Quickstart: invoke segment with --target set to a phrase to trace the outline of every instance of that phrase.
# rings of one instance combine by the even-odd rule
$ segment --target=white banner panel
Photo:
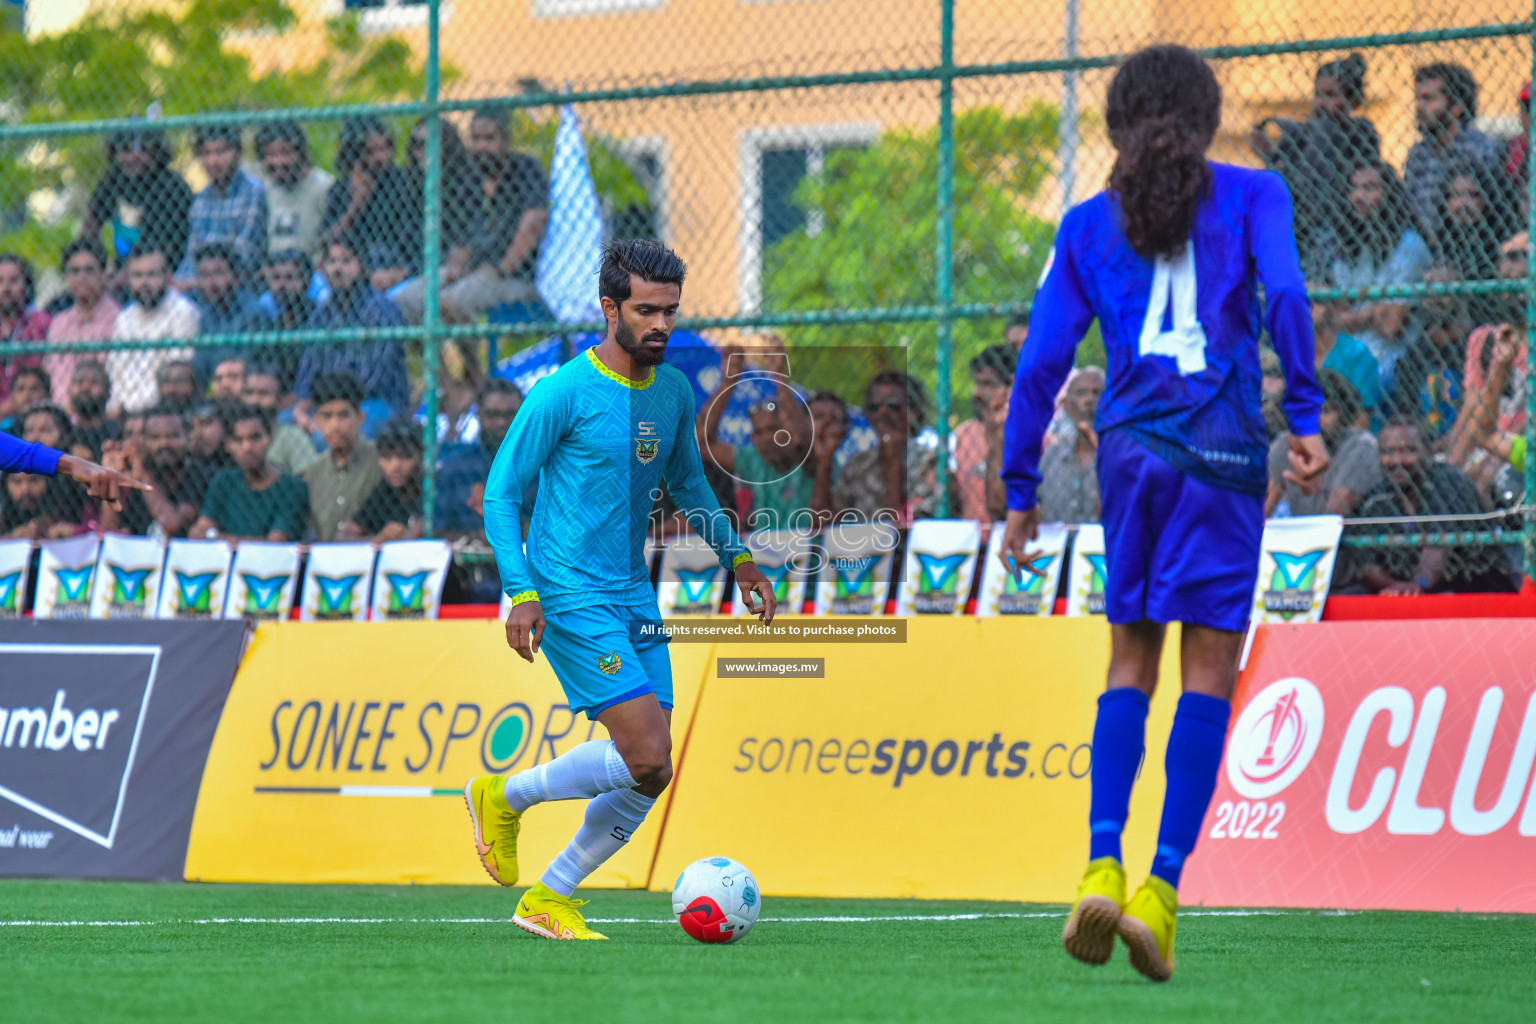
[[[1047,617],[1052,614],[1068,541],[1068,530],[1060,523],[1042,524],[1036,540],[1029,546],[1027,553],[1034,555],[1034,560],[1017,575],[1010,574],[999,558],[1004,538],[1005,524],[996,522],[991,530],[977,605],[978,616],[1023,615]]]
[[[381,546],[374,575],[372,617],[373,621],[438,619],[444,582],[453,555],[448,541],[433,539],[389,542]]]
[[[253,541],[239,543],[229,577],[223,617],[228,619],[251,618],[262,620],[286,620],[291,613],[297,590],[299,567],[299,547],[295,544]]]
[[[883,616],[899,534],[893,524],[883,523],[833,525],[824,532],[816,591],[815,612],[818,616],[835,615]]]
[[[811,564],[811,537],[801,530],[758,531],[745,536],[744,542],[752,553],[756,564],[773,585],[778,604],[776,615],[788,615],[799,613],[804,603],[806,586],[805,571]],[[748,609],[742,600],[739,588],[732,587],[732,614],[738,616],[748,614]]]
[[[1067,615],[1074,617],[1105,614],[1105,548],[1102,524],[1090,523],[1078,527],[1072,548],[1069,576]]]
[[[1253,622],[1258,623],[1319,622],[1328,593],[1343,527],[1341,516],[1323,515],[1268,520],[1264,528],[1263,546],[1254,601]]]
[[[310,549],[300,609],[300,621],[366,621],[369,605],[368,598],[376,551],[369,543],[313,544]]]
[[[90,617],[94,619],[153,619],[155,615],[166,551],[164,541],[158,538],[108,534],[102,538],[98,565],[92,587]]]
[[[82,619],[88,617],[91,595],[91,584],[94,577],[101,541],[95,534],[85,534],[76,537],[42,542],[37,590],[33,612],[35,618]]]
[[[32,541],[24,539],[0,541],[0,619],[17,619],[23,617],[32,547]]]
[[[205,620],[223,617],[233,552],[226,541],[174,539],[169,542],[157,613],[159,619],[184,619]]]
[[[658,597],[662,616],[707,616],[715,613],[722,601],[727,570],[721,565],[715,552],[701,537],[690,533],[672,539],[666,544],[662,557]]]
[[[902,581],[898,589],[896,613],[903,616],[918,614],[958,615],[964,612],[974,575],[980,538],[980,524],[973,520],[918,520],[913,523],[909,532]]]

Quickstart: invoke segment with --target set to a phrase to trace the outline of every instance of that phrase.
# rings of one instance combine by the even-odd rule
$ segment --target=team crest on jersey
[[[635,456],[640,463],[647,464],[653,461],[659,453],[659,439],[636,438],[635,443]]]
[[[615,651],[603,656],[598,656],[597,661],[598,666],[601,672],[607,675],[613,675],[619,672],[622,666],[621,659],[619,653]]]

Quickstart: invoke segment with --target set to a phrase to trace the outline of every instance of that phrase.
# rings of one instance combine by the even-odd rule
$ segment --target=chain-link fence
[[[1026,8],[999,1],[435,0],[87,0],[26,5],[23,26],[0,35],[0,245],[1,429],[118,462],[160,486],[120,512],[92,507],[65,483],[7,479],[1,532],[24,538],[96,530],[297,540],[446,536],[468,555],[485,552],[480,504],[490,459],[530,384],[594,342],[599,323],[588,273],[598,238],[659,236],[690,263],[683,317],[670,359],[692,377],[701,410],[740,364],[791,373],[809,415],[791,417],[770,382],[737,388],[699,428],[705,452],[731,451],[713,483],[728,510],[839,510],[897,504],[897,519],[951,515],[994,521],[1004,510],[996,476],[1003,409],[1032,294],[1063,210],[1104,187],[1114,158],[1101,111],[1116,60],[1154,40],[1188,43],[1212,58],[1225,96],[1213,158],[1280,171],[1296,201],[1298,242],[1313,296],[1333,469],[1313,488],[1286,483],[1279,362],[1266,350],[1264,397],[1274,439],[1271,514],[1340,513],[1351,519],[1337,587],[1511,588],[1521,569],[1534,395],[1528,385],[1530,8],[1496,0],[1345,8],[1310,1],[1248,14],[1218,3],[1069,0]],[[1094,330],[1051,429],[1042,496],[1047,519],[1096,520],[1092,419],[1104,353]]]

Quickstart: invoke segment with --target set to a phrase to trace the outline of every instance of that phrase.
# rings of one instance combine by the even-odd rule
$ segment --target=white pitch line
[[[444,918],[282,917],[278,918],[222,917],[194,919],[173,919],[161,921],[119,920],[22,920],[0,921],[0,927],[148,927],[166,925],[221,925],[244,924],[299,925],[335,924],[508,924],[510,919],[485,917]],[[1036,912],[962,913],[942,915],[899,915],[776,917],[762,918],[759,923],[791,924],[804,923],[851,923],[954,922],[999,919],[1021,919],[1064,918],[1065,911]],[[1248,909],[1214,910],[1190,909],[1181,911],[1180,917],[1321,916],[1346,916],[1360,913],[1356,911],[1324,910]],[[594,918],[587,919],[596,924],[674,924],[674,918]]]

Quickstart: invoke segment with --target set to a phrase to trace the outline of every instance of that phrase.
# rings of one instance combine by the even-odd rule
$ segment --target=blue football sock
[[[1205,814],[1215,789],[1230,712],[1229,701],[1198,693],[1185,693],[1180,698],[1169,738],[1165,763],[1167,786],[1156,852],[1150,872],[1177,888],[1185,860],[1195,847]]]
[[[1090,817],[1090,860],[1106,857],[1121,858],[1121,837],[1128,814],[1129,799],[1144,754],[1145,744],[1145,724],[1149,702],[1148,694],[1132,686],[1108,690],[1099,697],[1097,717],[1093,734]]]

